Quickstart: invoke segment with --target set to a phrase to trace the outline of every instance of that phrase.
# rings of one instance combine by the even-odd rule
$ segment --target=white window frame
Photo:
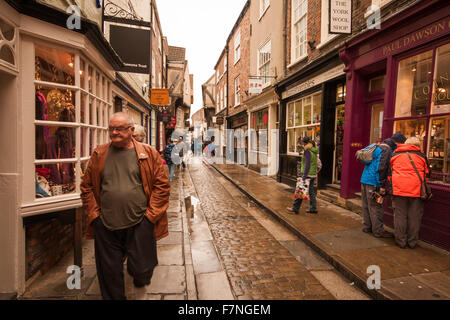
[[[223,95],[223,86],[220,90],[220,110],[222,110],[224,106]]]
[[[321,125],[321,122],[313,122],[314,106],[314,96],[320,95],[323,93],[320,91],[300,98],[295,100],[289,101],[286,105],[286,121],[287,143],[287,155],[293,155],[298,156],[298,151],[292,152],[289,150],[290,142],[289,134],[289,130],[294,130],[294,138],[296,142],[298,140],[296,129],[300,129],[304,128],[305,129],[311,127],[316,127]],[[289,107],[291,104],[295,108],[295,103],[301,100],[303,105],[303,100],[309,99],[307,98],[311,99],[311,111],[310,109],[311,124],[303,125],[295,125],[295,118],[294,116],[293,126],[288,126],[289,114]],[[304,107],[302,105],[302,115],[301,119],[303,120],[304,111]],[[322,104],[320,108],[323,108]],[[313,137],[314,139],[317,137]],[[294,113],[295,115],[295,109]]]
[[[234,37],[234,65],[240,60],[241,52],[241,47],[240,40],[241,36],[240,29],[238,29]]]
[[[380,8],[381,9],[387,5],[388,4],[392,2],[394,0],[372,0],[371,5],[372,6],[376,6]],[[376,12],[373,10],[370,11],[366,12],[364,15],[365,18],[367,18]]]
[[[271,40],[268,40],[258,51],[257,61],[258,67],[258,76],[264,77],[262,79],[263,87],[270,85],[271,81],[270,74],[271,52]],[[264,72],[265,69],[267,69],[267,72]]]
[[[112,92],[112,81],[106,74],[86,57],[71,49],[41,42],[37,40],[31,43],[33,62],[35,57],[35,47],[40,46],[59,50],[74,55],[74,85],[39,80],[35,79],[35,69],[32,70],[33,88],[41,87],[49,89],[70,90],[75,93],[75,122],[68,122],[44,120],[36,120],[34,110],[32,116],[34,126],[63,127],[75,129],[75,153],[74,158],[48,159],[36,159],[36,154],[34,148],[26,156],[34,168],[38,165],[46,165],[60,163],[73,163],[75,168],[75,192],[42,198],[36,198],[34,188],[25,190],[23,195],[24,209],[23,214],[34,210],[35,206],[47,205],[66,200],[79,199],[80,195],[81,173],[82,166],[87,164],[90,158],[90,148],[91,142],[93,151],[97,146],[109,142],[108,128],[109,120],[113,113]],[[35,176],[29,177],[27,172],[27,181],[32,179],[34,184]],[[84,129],[83,142],[84,151],[81,148],[82,142],[81,137]],[[33,135],[30,139],[35,143],[37,136]],[[81,118],[82,106],[84,110],[84,119]],[[92,70],[92,76],[89,78],[89,70]],[[85,62],[82,69],[81,61]],[[84,73],[84,79],[80,76]],[[91,79],[91,87],[88,86]],[[35,104],[31,110],[35,109]],[[97,82],[97,73],[99,76]]]
[[[307,36],[308,24],[307,20],[308,16],[308,0],[292,0],[292,7],[291,40],[291,64],[295,63],[303,59],[308,56],[307,49]],[[298,46],[296,46],[296,41],[295,26],[305,20],[305,26],[304,31],[305,33],[304,42]],[[303,13],[296,19],[295,14],[295,9],[300,7],[303,5],[307,6]],[[303,46],[304,50],[304,54],[300,56],[296,56],[296,48]],[[296,3],[298,3],[301,5],[296,6]]]
[[[240,84],[240,75],[239,75],[235,78],[234,82],[235,100],[235,107],[240,105],[241,101],[240,100],[240,95],[241,91]]]
[[[262,17],[263,17],[265,13],[268,9],[270,5],[270,0],[260,0],[260,14],[259,19],[260,21]]]
[[[227,58],[225,55],[223,63],[223,71],[222,75],[226,72],[227,68]]]
[[[329,31],[329,8],[330,0],[321,0],[321,33],[320,40],[321,38],[319,45],[316,47],[319,49],[338,35],[336,34],[330,34]]]

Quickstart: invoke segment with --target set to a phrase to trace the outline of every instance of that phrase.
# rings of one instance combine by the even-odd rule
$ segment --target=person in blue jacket
[[[362,207],[363,211],[363,232],[367,233],[371,233],[378,238],[389,238],[394,236],[389,232],[384,230],[383,221],[384,210],[383,205],[377,202],[372,195],[376,192],[383,196],[386,194],[386,185],[390,170],[390,160],[392,155],[398,144],[404,143],[406,141],[406,137],[398,131],[392,137],[385,140],[377,146],[372,155],[372,160],[364,163],[365,165],[361,180]]]

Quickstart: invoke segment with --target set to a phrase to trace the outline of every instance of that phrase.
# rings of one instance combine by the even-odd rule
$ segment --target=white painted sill
[[[287,64],[287,68],[290,68],[303,61],[307,59],[308,57],[308,55],[306,55],[304,56],[299,58],[295,61],[292,63],[288,65]]]
[[[271,4],[269,4],[264,11],[263,13],[262,11],[262,13],[258,19],[258,21],[260,21],[267,11],[269,9],[270,5]]]

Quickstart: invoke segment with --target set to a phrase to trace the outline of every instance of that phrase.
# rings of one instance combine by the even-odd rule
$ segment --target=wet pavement
[[[169,222],[169,236],[158,242],[158,256],[159,264],[155,269],[151,284],[143,288],[135,288],[124,264],[125,283],[127,298],[138,300],[206,300],[261,299],[370,299],[366,295],[356,288],[334,268],[301,240],[243,194],[232,184],[211,168],[202,164],[201,160],[189,165],[187,170],[177,171],[172,187],[168,212]],[[18,299],[51,299],[92,300],[101,299],[96,273],[93,240],[85,240],[83,244],[83,274],[81,280],[81,289],[68,290],[66,282],[70,275],[66,273],[67,267],[73,264],[73,255],[69,254],[47,273],[28,285],[25,294]]]
[[[211,167],[219,171],[227,180],[232,182],[236,187],[268,212],[297,236],[329,262],[356,285],[374,298],[379,299],[450,299],[450,253],[422,242],[414,249],[402,249],[396,246],[394,239],[378,239],[362,232],[362,218],[357,214],[325,201],[318,200],[319,215],[312,215],[305,212],[309,209],[307,201],[302,206],[299,215],[288,214],[286,207],[292,205],[293,199],[292,188],[273,179],[239,165],[220,165],[216,164]],[[371,273],[367,272],[369,266],[379,266],[381,273],[381,290],[372,290],[367,287],[367,281]]]

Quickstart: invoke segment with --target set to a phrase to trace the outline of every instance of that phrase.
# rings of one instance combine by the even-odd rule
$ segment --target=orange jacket
[[[163,166],[160,155],[154,148],[146,144],[139,143],[133,139],[134,146],[137,153],[144,192],[149,200],[147,209],[145,215],[154,225],[155,238],[159,240],[164,237],[168,236],[168,220],[166,211],[169,205],[170,186],[168,178]],[[100,202],[101,176],[110,146],[112,144],[108,143],[97,147],[93,152],[82,180],[81,187],[81,197],[83,204],[87,222],[86,238],[90,239],[94,238],[94,231],[90,223],[99,216],[101,211]]]
[[[420,148],[410,145],[401,144],[396,148],[395,152],[391,158],[391,172],[392,194],[396,196],[413,197],[420,197],[421,183],[419,178],[407,154],[409,154],[417,169],[422,179],[422,181],[427,180],[427,175],[429,174],[428,161],[425,155],[420,152]]]

